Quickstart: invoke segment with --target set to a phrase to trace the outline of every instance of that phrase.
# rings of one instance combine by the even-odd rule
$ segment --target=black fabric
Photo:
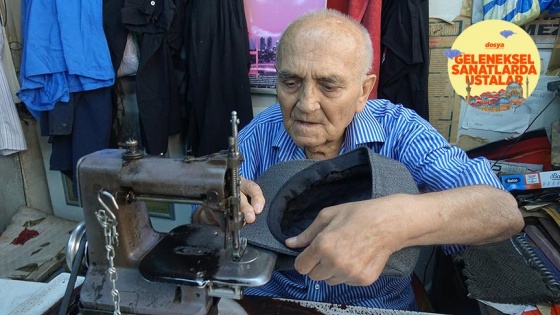
[[[125,0],[103,0],[103,27],[109,50],[114,71],[116,76],[119,68],[122,61],[127,40],[128,30],[122,24],[121,9]],[[115,83],[111,90],[111,96],[113,108],[112,119],[113,130],[110,135],[110,147],[118,147],[120,140],[120,133],[122,116],[124,107],[121,101],[124,96],[118,79],[115,79]]]
[[[240,129],[250,121],[253,117],[248,73],[250,64],[248,32],[242,0],[189,0],[186,9],[185,38],[187,57],[189,62],[188,71],[187,99],[188,113],[188,144],[195,156],[204,155],[226,149],[228,145],[227,140],[231,133],[231,126],[228,122],[231,118],[231,112],[235,110],[240,121]]]
[[[127,38],[128,31],[122,24],[121,9],[123,6],[124,0],[103,0],[103,26],[111,57],[112,64],[116,74],[120,66],[123,56]]]
[[[159,155],[167,152],[168,136],[181,132],[186,140],[189,153],[198,156],[220,151],[228,147],[227,139],[231,135],[230,114],[235,110],[240,121],[239,128],[245,126],[253,117],[248,73],[250,64],[247,24],[242,0],[225,1],[215,0],[167,0],[155,1],[153,6],[150,0],[104,0],[103,17],[105,31],[115,72],[119,67],[122,59],[128,32],[133,32],[138,40],[140,60],[136,78],[136,94],[140,120],[140,143],[148,154]]]
[[[398,103],[416,111],[419,115],[427,120],[429,119],[428,95],[428,81],[429,61],[428,30],[429,13],[428,0],[384,0],[382,4],[381,29],[381,49],[383,54],[379,77],[378,98],[388,99],[394,103]]]
[[[138,40],[139,50],[139,64],[136,76],[136,92],[137,104],[139,112],[141,143],[148,154],[158,155],[167,153],[168,137],[181,131],[181,104],[179,94],[179,88],[175,77],[173,60],[175,55],[179,54],[182,46],[182,13],[178,10],[184,10],[183,1],[167,0],[155,1],[153,6],[150,0],[105,0],[103,11],[104,29],[110,49],[113,66],[116,74],[122,59],[128,32],[133,32]]]
[[[75,173],[78,160],[82,157],[96,151],[108,148],[110,143],[111,119],[112,112],[111,93],[110,87],[95,90],[71,93],[69,102],[59,102],[52,111],[45,111],[41,113],[41,131],[43,136],[50,136],[49,140],[53,146],[50,158],[50,170],[59,171],[72,180],[74,192],[77,193]]]
[[[268,223],[272,234],[279,242],[284,243],[286,239],[298,235],[306,229],[314,220],[322,209],[332,206],[355,201],[371,199],[371,170],[367,164],[353,166],[333,171],[321,164],[316,164],[319,168],[312,166],[290,179],[286,186],[272,202]],[[308,186],[307,183],[309,178],[315,178],[315,182]],[[361,163],[368,163],[367,160]]]
[[[122,23],[128,30],[137,33],[139,48],[139,63],[136,78],[137,103],[140,117],[140,132],[143,146],[148,154],[159,155],[167,153],[169,136],[181,132],[181,117],[179,91],[174,71],[173,55],[180,53],[168,41],[169,37],[175,38],[181,30],[179,25],[172,21],[177,17],[175,4],[173,0],[161,0],[155,1],[155,5],[151,5],[152,1],[142,0],[125,0],[122,10]]]
[[[40,111],[40,128],[42,136],[54,136],[71,135],[73,130],[75,103],[76,96],[71,92],[69,102],[57,102],[56,106],[52,110],[46,111]]]
[[[124,6],[121,11],[123,23],[128,25],[128,28],[134,30],[135,26],[139,27],[138,31],[150,33],[165,33],[168,31],[172,21],[175,10],[175,6],[173,1],[165,1],[159,0],[155,1],[149,0],[124,0]]]

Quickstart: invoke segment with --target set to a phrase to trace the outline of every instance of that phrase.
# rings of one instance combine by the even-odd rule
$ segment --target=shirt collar
[[[341,149],[341,154],[369,143],[380,142],[385,142],[386,136],[381,126],[371,111],[365,109],[356,115],[346,130],[345,140]]]

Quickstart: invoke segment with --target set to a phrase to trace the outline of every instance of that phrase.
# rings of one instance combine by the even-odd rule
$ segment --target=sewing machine
[[[240,299],[244,287],[263,285],[269,280],[276,260],[275,254],[246,244],[246,240],[240,237],[239,231],[245,223],[240,208],[240,181],[238,170],[242,157],[237,147],[237,117],[234,111],[231,118],[232,132],[227,151],[199,158],[187,158],[181,159],[146,156],[136,148],[136,141],[129,141],[126,149],[109,149],[96,152],[82,158],[77,165],[79,196],[84,212],[88,268],[80,293],[80,302],[83,314],[119,313],[148,314],[216,314],[219,298]],[[167,233],[156,232],[152,227],[145,201],[163,201],[175,203],[198,204],[211,209],[220,226],[188,224],[180,226]]]

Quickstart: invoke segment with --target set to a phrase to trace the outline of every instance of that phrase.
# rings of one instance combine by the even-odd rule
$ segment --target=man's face
[[[277,65],[278,76],[277,89],[277,94],[282,111],[285,128],[296,144],[305,148],[308,157],[332,157],[339,154],[340,147],[344,140],[345,130],[352,120],[355,114],[363,109],[371,88],[364,85],[363,64],[357,52],[356,41],[351,35],[342,40],[333,40],[329,32],[319,29],[306,29],[304,34],[289,42],[282,48],[280,61]]]

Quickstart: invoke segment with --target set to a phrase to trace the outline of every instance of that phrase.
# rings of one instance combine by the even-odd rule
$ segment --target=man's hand
[[[242,178],[241,179],[240,187],[241,195],[240,206],[246,223],[255,223],[256,215],[261,213],[264,208],[265,200],[261,188],[255,182]],[[212,225],[219,225],[214,215],[210,209],[204,206],[198,207],[193,215],[193,223]]]
[[[369,285],[378,279],[390,255],[403,248],[420,245],[459,244],[484,244],[503,240],[520,231],[524,224],[523,218],[512,195],[496,188],[484,185],[475,185],[447,190],[416,195],[397,194],[369,200],[343,204],[323,209],[312,224],[298,236],[286,240],[286,246],[293,248],[308,247],[295,259],[295,269],[302,274],[307,274],[312,280],[323,280],[332,285],[343,283],[354,285]]]
[[[256,215],[261,213],[264,208],[265,203],[265,199],[262,191],[260,187],[253,181],[241,178],[240,188],[241,194],[241,210],[244,215],[246,223],[251,223],[255,222]]]
[[[348,203],[330,207],[323,209],[311,225],[299,235],[286,241],[287,246],[293,248],[308,247],[295,259],[295,269],[302,274],[307,274],[312,280],[323,280],[330,285],[345,284],[362,286],[369,285],[378,279],[390,255],[399,249],[398,235],[400,231],[399,224],[402,220],[397,211],[392,211],[384,197],[378,199],[359,202]]]

